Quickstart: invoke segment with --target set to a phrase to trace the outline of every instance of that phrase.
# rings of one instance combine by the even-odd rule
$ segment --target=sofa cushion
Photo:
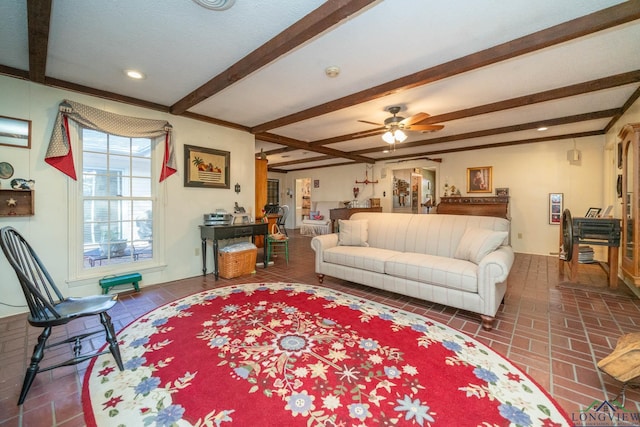
[[[385,261],[398,254],[397,252],[389,250],[369,247],[337,246],[327,249],[323,253],[323,258],[324,262],[381,273],[385,273]]]
[[[506,231],[495,231],[487,229],[477,228],[467,228],[461,239],[455,252],[454,257],[458,259],[467,260],[478,264],[486,255],[495,250],[503,243],[508,234]]]
[[[391,276],[407,279],[432,285],[441,286],[474,293],[478,292],[477,281],[477,265],[468,261],[439,256],[415,253],[398,253],[385,262],[385,273]]]
[[[369,246],[368,241],[368,220],[345,220],[339,219],[339,236],[338,245],[343,246]]]

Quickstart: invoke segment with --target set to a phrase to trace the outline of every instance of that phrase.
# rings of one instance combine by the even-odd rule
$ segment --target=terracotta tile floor
[[[596,369],[596,363],[611,351],[620,335],[637,331],[640,324],[640,301],[621,283],[618,291],[609,291],[606,286],[606,276],[598,265],[580,265],[579,285],[568,285],[559,281],[557,258],[544,256],[517,254],[509,279],[509,286],[505,303],[498,314],[496,327],[491,333],[481,329],[478,316],[436,304],[425,302],[330,278],[325,278],[324,285],[425,315],[458,329],[487,344],[522,368],[551,394],[570,415],[587,407],[595,400],[613,399],[619,391],[619,384]],[[81,387],[86,364],[58,369],[38,375],[22,408],[16,405],[26,365],[39,331],[27,326],[24,314],[0,320],[0,426],[83,426],[84,422],[81,400]],[[166,302],[203,290],[235,283],[282,281],[317,283],[308,236],[291,235],[289,266],[281,256],[267,269],[258,269],[256,274],[235,279],[215,281],[211,274],[143,288],[140,293],[127,292],[120,295],[119,304],[110,312],[118,330],[143,314]],[[640,412],[640,392],[629,389],[625,408],[633,412]],[[96,328],[95,322],[79,322],[70,324],[73,328]],[[45,355],[45,361],[57,356],[53,351]]]

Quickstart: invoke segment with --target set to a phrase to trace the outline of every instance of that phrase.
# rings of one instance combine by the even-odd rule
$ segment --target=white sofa
[[[504,218],[478,216],[433,214],[374,213],[355,213],[347,223],[340,222],[340,233],[317,236],[310,241],[315,254],[315,269],[321,284],[325,275],[481,314],[483,328],[489,330],[493,328],[495,317],[506,291],[508,277],[514,258],[514,251],[508,246],[510,222]]]
[[[304,235],[319,235],[328,234],[330,231],[330,209],[343,207],[343,203],[336,201],[320,201],[316,202],[312,202],[311,212],[318,212],[324,219],[312,219],[308,218],[303,220],[300,229],[300,233]]]

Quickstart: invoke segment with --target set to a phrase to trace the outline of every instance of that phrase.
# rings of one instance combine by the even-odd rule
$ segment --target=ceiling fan
[[[444,125],[424,125],[416,124],[430,117],[428,113],[421,112],[407,118],[396,115],[401,111],[401,106],[392,106],[387,109],[392,115],[392,116],[386,119],[383,124],[362,120],[358,120],[364,123],[382,126],[387,130],[382,137],[384,141],[395,146],[395,142],[403,142],[407,137],[404,131],[434,132],[443,129]]]

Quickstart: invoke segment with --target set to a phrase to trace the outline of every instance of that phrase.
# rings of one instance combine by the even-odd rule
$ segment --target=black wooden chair
[[[64,366],[74,365],[105,353],[111,352],[119,369],[124,369],[113,325],[107,311],[116,304],[117,295],[100,295],[76,298],[63,296],[29,243],[13,227],[5,227],[0,230],[0,245],[10,264],[16,273],[26,299],[29,310],[28,322],[34,327],[43,328],[33,352],[30,364],[27,370],[17,405],[22,405],[37,373]],[[105,332],[108,348],[101,352],[93,352],[89,354],[82,354],[82,340],[104,331],[83,332],[55,343],[46,345],[54,326],[65,325],[71,321],[82,317],[99,316]],[[41,369],[40,364],[46,349],[64,344],[73,345],[73,358]]]
[[[288,234],[285,227],[286,220],[289,214],[289,206],[287,205],[282,205],[281,207],[280,205],[278,212],[279,216],[277,217],[276,222],[278,226],[280,232],[286,234],[284,235],[288,236]]]

